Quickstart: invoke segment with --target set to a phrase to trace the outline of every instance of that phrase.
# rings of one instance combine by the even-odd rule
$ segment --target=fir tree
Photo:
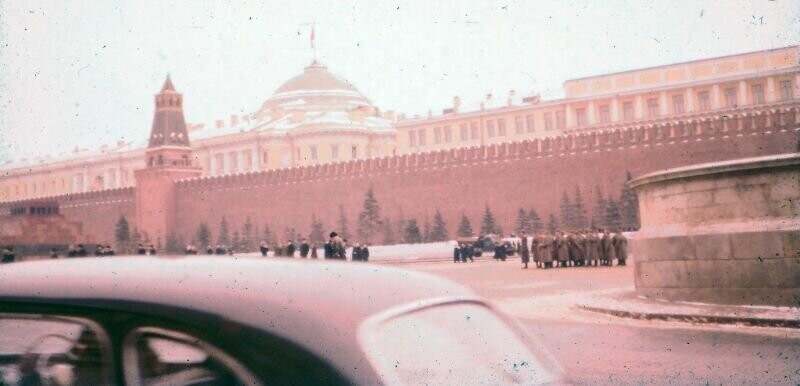
[[[125,253],[128,251],[130,244],[130,237],[131,239],[129,224],[125,216],[121,216],[116,224],[115,229],[115,237],[117,248],[120,252]]]
[[[573,206],[574,224],[574,229],[579,230],[586,229],[589,224],[586,208],[583,201],[580,189],[577,185],[576,187],[575,196]]]
[[[366,193],[362,210],[358,218],[358,233],[362,242],[371,243],[373,236],[379,232],[381,223],[381,213],[379,204],[374,195],[373,189],[370,187]]]
[[[481,229],[481,235],[494,234],[500,234],[499,229],[497,225],[494,217],[488,205],[486,205],[484,215],[482,220]]]
[[[592,214],[592,226],[594,230],[606,227],[606,201],[598,185],[596,188],[596,202]]]
[[[410,219],[407,224],[405,231],[405,243],[420,243],[422,240],[422,236],[419,227],[418,227],[416,219]]]
[[[575,220],[574,209],[572,205],[566,192],[563,192],[560,207],[560,218],[562,227],[569,229],[575,229]]]
[[[314,244],[320,245],[325,243],[325,236],[324,227],[315,214],[312,214],[310,229],[308,239],[309,243]]]
[[[516,225],[516,230],[518,236],[524,233],[531,233],[531,228],[530,219],[528,215],[523,208],[518,209],[518,213]]]
[[[232,237],[231,244],[230,248],[237,252],[242,250],[242,240],[238,231],[234,231]]]
[[[394,230],[392,223],[388,218],[383,218],[383,245],[391,245],[397,243]]]
[[[223,216],[220,224],[219,231],[219,235],[217,241],[218,244],[225,246],[229,246],[230,240],[228,224],[225,217]]]
[[[613,198],[609,197],[606,208],[605,227],[613,231],[620,229],[622,221],[617,202]]]
[[[626,229],[639,229],[639,214],[638,199],[634,191],[628,187],[627,182],[632,179],[631,173],[626,170],[626,183],[623,184],[620,196],[620,208],[622,220],[622,226]]]
[[[196,239],[199,244],[199,248],[205,248],[211,245],[211,233],[207,223],[203,222],[199,226],[196,235]]]
[[[553,233],[559,229],[559,226],[558,221],[555,215],[554,214],[550,214],[547,226],[549,233]]]
[[[528,215],[530,227],[532,232],[536,233],[544,229],[544,226],[541,219],[535,209],[531,208]]]
[[[341,204],[339,208],[338,228],[337,232],[342,239],[349,239],[348,221],[343,207]]]
[[[447,241],[449,238],[449,234],[447,230],[446,224],[440,211],[437,209],[434,215],[432,231],[430,237],[431,241],[436,241],[434,242],[443,241]]]
[[[275,237],[270,228],[266,223],[262,231],[262,239],[267,243],[272,246],[276,245],[276,242]]]
[[[467,216],[463,214],[457,231],[457,237],[472,237],[474,234],[471,224]]]
[[[298,236],[295,228],[291,227],[287,227],[284,231],[284,243],[288,243],[290,241],[294,242],[297,240],[297,236]]]
[[[168,254],[180,254],[183,250],[182,244],[177,236],[174,232],[170,232],[166,238],[166,242],[165,249]]]
[[[431,229],[430,224],[427,213],[426,211],[425,220],[423,226],[423,232],[422,234],[423,242],[430,242],[431,240]]]
[[[242,234],[241,247],[243,251],[249,252],[255,250],[256,243],[254,239],[254,227],[249,216],[248,215],[242,229]]]
[[[403,218],[401,213],[401,217],[397,220],[397,242],[400,243],[404,243],[406,242],[405,237],[405,232],[407,224],[407,221]]]

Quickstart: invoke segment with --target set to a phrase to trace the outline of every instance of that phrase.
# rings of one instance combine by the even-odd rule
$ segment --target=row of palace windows
[[[738,99],[739,95],[737,87],[731,86],[723,89],[723,98],[720,102],[723,108],[736,108],[739,104]],[[661,114],[659,97],[646,98],[646,118],[658,118]],[[750,85],[751,104],[765,104],[764,84],[758,83]],[[706,111],[712,108],[711,99],[709,91],[700,91],[696,93],[698,111]],[[779,84],[779,100],[784,101],[792,99],[793,88],[791,80],[781,80]],[[671,102],[673,114],[682,114],[686,112],[684,94],[672,95]],[[635,120],[634,101],[625,101],[622,105],[622,120],[627,121]],[[610,108],[608,104],[599,105],[598,112],[599,124],[606,124],[611,122]],[[576,126],[584,126],[588,124],[586,108],[577,108],[575,112]]]
[[[59,213],[59,208],[52,206],[46,206],[44,207],[15,207],[11,209],[10,214],[16,216],[29,214],[32,215],[51,215]]]
[[[486,134],[488,138],[507,136],[509,131],[505,117],[504,118],[490,119],[485,121]],[[478,140],[480,136],[480,128],[478,120],[466,123],[461,123],[458,127],[458,141]],[[514,134],[530,133],[535,131],[535,119],[533,114],[529,114],[522,116],[514,116],[513,121],[513,126]],[[448,125],[433,128],[433,144],[450,143],[456,140],[452,127]],[[555,114],[550,112],[544,113],[545,130],[552,130],[555,128],[563,129],[565,126],[564,111],[557,111]],[[428,134],[427,129],[408,130],[408,142],[410,146],[426,146],[428,143]]]

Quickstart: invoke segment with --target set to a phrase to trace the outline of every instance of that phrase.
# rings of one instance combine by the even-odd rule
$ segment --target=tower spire
[[[173,146],[188,147],[190,144],[182,107],[182,94],[177,92],[173,84],[168,74],[160,92],[155,97],[155,110],[149,143],[149,148],[155,148],[165,146]]]
[[[312,27],[310,35],[310,41],[311,47],[313,54],[313,60],[312,64],[316,64],[318,63],[317,56],[317,52],[315,44],[315,23],[312,23]]]

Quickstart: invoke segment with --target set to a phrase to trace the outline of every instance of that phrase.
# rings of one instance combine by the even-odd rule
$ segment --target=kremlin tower
[[[200,167],[193,166],[191,149],[183,113],[183,95],[177,92],[171,80],[168,76],[159,94],[155,95],[155,111],[146,155],[146,168],[135,171],[136,185],[136,223],[145,240],[155,244],[163,244],[170,233],[174,231],[176,204],[175,180],[199,176],[202,172]]]

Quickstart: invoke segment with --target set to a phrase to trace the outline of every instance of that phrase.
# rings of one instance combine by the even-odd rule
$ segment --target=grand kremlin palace
[[[186,124],[192,151],[192,163],[206,177],[343,161],[528,140],[576,132],[607,131],[633,125],[639,126],[695,117],[765,107],[775,108],[796,104],[800,97],[800,48],[794,46],[569,80],[563,84],[563,99],[543,100],[537,95],[487,95],[472,108],[466,108],[459,97],[453,97],[452,106],[437,114],[409,117],[378,108],[354,86],[315,61],[299,75],[286,81],[253,114],[237,115],[209,124]],[[146,167],[146,128],[142,128],[142,142],[120,142],[91,150],[76,147],[73,153],[42,158],[11,160],[0,166],[0,202],[4,202],[131,186],[135,184],[134,171]],[[175,90],[169,79],[161,92]]]

